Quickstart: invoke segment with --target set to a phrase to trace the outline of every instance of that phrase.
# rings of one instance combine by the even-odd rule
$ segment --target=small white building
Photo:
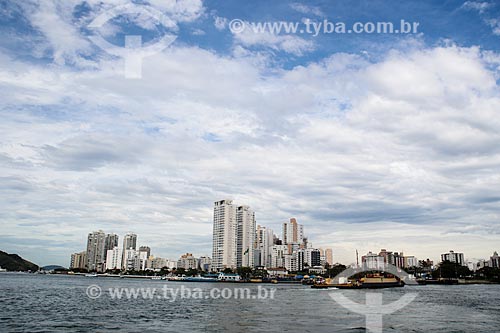
[[[268,268],[267,271],[268,275],[278,277],[282,277],[287,275],[288,273],[288,271],[284,268]]]

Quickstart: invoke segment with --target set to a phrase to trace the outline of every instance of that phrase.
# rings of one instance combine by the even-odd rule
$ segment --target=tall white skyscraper
[[[237,264],[237,230],[236,207],[231,200],[227,200],[216,201],[214,204],[213,229],[213,241],[212,264],[212,268],[216,270],[221,270],[225,268],[236,268]]]
[[[255,213],[247,206],[237,206],[237,267],[254,267],[254,258],[255,236],[256,236],[255,231],[256,224],[255,219]]]
[[[271,263],[271,257],[272,249],[274,238],[274,233],[272,229],[267,228],[263,226],[258,225],[256,232],[256,248],[260,253],[260,265],[267,268],[274,267]]]

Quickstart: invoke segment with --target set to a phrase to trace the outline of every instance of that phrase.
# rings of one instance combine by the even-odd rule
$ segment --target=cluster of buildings
[[[490,259],[471,259],[467,261],[464,265],[466,265],[471,271],[476,272],[476,271],[486,267],[496,268],[500,268],[500,258],[497,252],[495,251],[491,257],[490,255]]]
[[[364,269],[381,270],[385,269],[386,265],[392,265],[404,269],[412,267],[419,267],[419,262],[415,256],[406,256],[401,252],[397,252],[387,251],[386,249],[382,249],[378,254],[370,252],[369,251],[366,255],[362,256],[362,266]]]
[[[403,255],[403,252],[393,252],[382,249],[378,254],[370,252],[364,256],[362,256],[362,262],[363,268],[377,270],[385,268],[388,263],[399,268],[406,269],[415,267],[424,268],[434,268],[434,262],[429,259],[423,260],[419,260],[414,256],[407,256]],[[441,263],[446,261],[458,264],[458,265],[467,267],[474,272],[484,267],[500,268],[500,259],[497,252],[493,253],[489,260],[483,259],[473,259],[466,261],[463,253],[457,252],[450,250],[449,252],[441,254]]]
[[[370,252],[362,257],[362,262],[363,268],[376,270],[379,269],[384,269],[388,263],[389,264],[405,269],[414,267],[427,268],[434,268],[434,263],[430,260],[419,260],[414,256],[404,256],[402,252],[393,252],[383,249],[377,254]],[[441,262],[448,261],[459,265],[468,267],[473,272],[485,267],[500,268],[500,259],[497,252],[493,253],[489,260],[485,259],[471,259],[466,261],[463,253],[457,252],[450,250],[449,252],[441,254]]]
[[[124,236],[122,246],[119,246],[119,236],[113,233],[107,234],[101,230],[88,234],[86,251],[71,254],[70,269],[78,269],[99,272],[104,272],[108,270],[133,271],[142,271],[149,270],[158,271],[164,268],[170,269],[183,268],[187,270],[192,269],[197,269],[206,271],[210,271],[211,267],[211,260],[207,255],[196,259],[192,254],[188,253],[183,255],[176,261],[151,255],[151,248],[148,246],[137,246],[137,234],[133,233],[129,233]]]
[[[256,224],[255,213],[249,206],[235,204],[230,200],[221,200],[214,203],[213,230],[213,245],[212,258],[206,256],[196,257],[191,253],[182,254],[179,259],[175,261],[151,255],[151,250],[149,246],[137,246],[137,234],[129,233],[125,235],[120,245],[118,235],[113,233],[108,234],[101,230],[93,232],[88,234],[86,251],[71,254],[70,269],[78,269],[99,272],[111,270],[130,271],[159,270],[163,268],[174,269],[182,268],[186,270],[195,269],[205,271],[221,271],[227,268],[234,270],[241,267],[260,268],[271,270],[302,271],[306,270],[317,273],[324,273],[326,266],[333,264],[333,254],[332,249],[315,248],[308,240],[304,233],[304,228],[294,217],[282,224],[282,234],[280,239],[272,229]]]
[[[325,272],[329,265],[333,265],[333,254],[332,249],[315,248],[305,235],[303,226],[294,217],[282,224],[281,238],[270,228],[256,224],[255,213],[249,206],[236,204],[231,200],[226,199],[214,202],[213,221],[213,240],[212,257],[204,256],[196,257],[191,253],[182,254],[178,260],[171,260],[151,255],[150,246],[137,246],[137,234],[129,233],[125,235],[120,245],[118,234],[108,234],[100,230],[88,234],[86,251],[71,254],[70,268],[99,272],[110,270],[130,271],[159,270],[166,268],[170,270],[181,268],[186,270],[221,271],[228,268],[233,270],[243,267],[267,269],[267,271],[279,272],[283,271],[292,272],[308,271],[312,273],[321,274]],[[361,258],[363,269],[384,270],[389,264],[404,269],[416,267],[433,268],[434,264],[431,260],[419,260],[414,256],[382,249],[378,254],[369,252]],[[441,261],[447,261],[468,267],[472,272],[485,267],[500,268],[500,261],[497,251],[488,260],[482,259],[465,261],[463,253],[450,251],[441,255]]]
[[[302,271],[306,269],[319,273],[324,272],[325,266],[333,264],[333,254],[332,249],[326,249],[314,248],[305,235],[303,225],[299,224],[295,218],[291,218],[288,222],[283,223],[281,239],[270,228],[256,224],[255,213],[249,206],[235,204],[232,200],[226,199],[214,202],[213,226],[212,270],[219,271],[229,268],[234,269],[242,267],[273,269],[278,268],[285,269],[289,271]]]

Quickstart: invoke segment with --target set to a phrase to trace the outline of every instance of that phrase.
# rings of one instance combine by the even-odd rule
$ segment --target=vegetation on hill
[[[19,255],[15,254],[9,254],[0,250],[0,267],[1,267],[9,271],[36,271],[40,268],[37,265],[20,257]]]

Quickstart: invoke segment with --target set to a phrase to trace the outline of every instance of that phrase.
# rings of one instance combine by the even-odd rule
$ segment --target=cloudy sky
[[[99,229],[120,234],[135,232],[141,245],[151,245],[154,255],[175,258],[187,250],[197,255],[211,254],[212,211],[213,201],[229,197],[256,210],[257,222],[280,233],[280,224],[296,216],[315,247],[333,247],[336,262],[354,263],[356,248],[361,253],[385,248],[436,260],[440,254],[451,249],[465,253],[466,258],[484,258],[500,248],[500,5],[494,1],[356,1],[348,0],[296,2],[288,1],[151,0],[147,2],[80,0],[0,1],[0,224],[0,250],[19,254],[36,263],[68,265],[70,254],[85,249],[87,233]],[[419,22],[417,34],[321,34],[254,32],[251,22],[306,22],[345,22],[348,27],[355,22]],[[159,45],[164,36],[173,36],[174,42],[142,59],[140,78],[128,78],[124,58],[96,44],[97,37],[122,51],[128,35],[141,36],[144,46]],[[229,30],[232,19],[242,20],[245,28],[240,34]],[[91,25],[104,16],[98,27]]]

